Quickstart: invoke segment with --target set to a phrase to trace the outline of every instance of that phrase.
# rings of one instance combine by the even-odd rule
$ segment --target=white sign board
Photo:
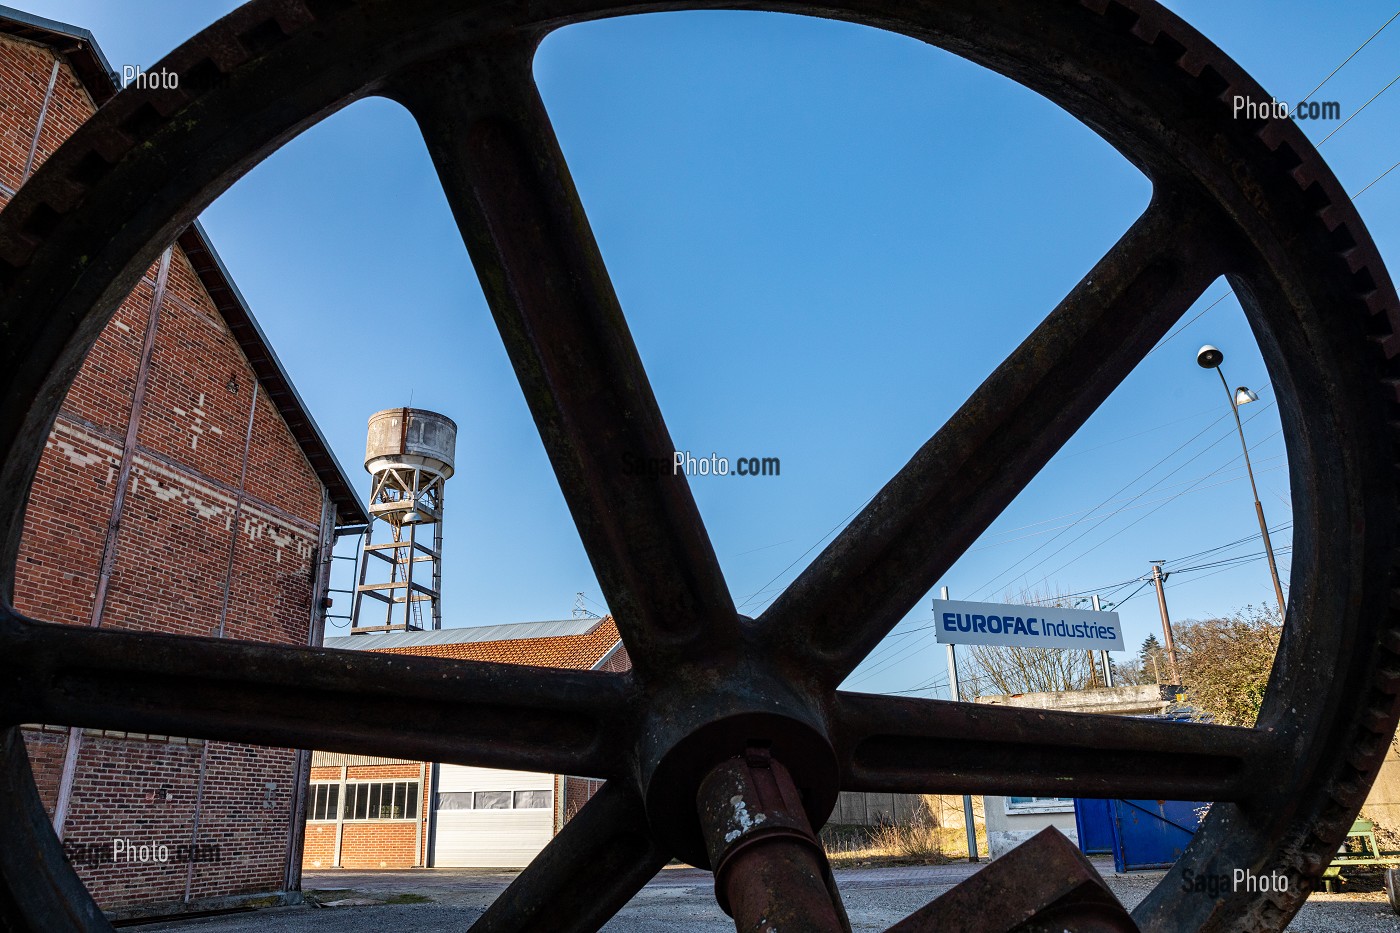
[[[1122,630],[1118,613],[1049,607],[939,600],[933,600],[937,642],[947,644],[968,644],[1120,651],[1124,649]]]

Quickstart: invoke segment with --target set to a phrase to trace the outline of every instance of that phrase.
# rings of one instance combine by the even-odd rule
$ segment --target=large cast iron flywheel
[[[1280,930],[1299,907],[1339,844],[1381,762],[1400,709],[1400,607],[1396,562],[1400,304],[1370,237],[1336,179],[1292,122],[1233,120],[1230,98],[1270,96],[1212,43],[1150,0],[836,0],[825,4],[578,0],[254,0],[179,47],[159,66],[180,73],[179,90],[122,91],[61,147],[0,214],[0,653],[3,723],[48,722],[593,776],[608,783],[479,921],[480,930],[596,930],[672,856],[717,869],[717,895],[742,929],[842,929],[840,900],[813,837],[841,789],[1217,800],[1183,857],[1129,920],[1073,857],[1044,839],[995,863],[900,926],[900,930]],[[44,624],[9,608],[24,500],[64,391],[102,326],[163,248],[234,180],[300,130],[369,94],[397,99],[417,118],[584,543],[636,667],[623,675],[254,645]],[[738,615],[683,476],[630,476],[629,457],[669,457],[673,448],[530,74],[540,37],[567,23],[634,12],[738,6],[825,16],[901,32],[972,59],[1045,95],[1100,133],[1152,180],[1154,196],[1142,217],[814,563],[756,620]],[[1220,274],[1243,300],[1279,398],[1292,476],[1295,545],[1289,617],[1257,727],[1199,726],[842,693],[834,688],[926,592]],[[16,728],[8,729],[0,781],[0,913],[16,930],[107,930],[48,828]],[[1185,878],[1238,869],[1287,877],[1287,892],[1186,891]]]

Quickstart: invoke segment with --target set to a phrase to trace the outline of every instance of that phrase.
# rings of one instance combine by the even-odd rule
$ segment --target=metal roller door
[[[436,820],[433,866],[442,867],[520,868],[525,866],[553,837],[553,774],[506,771],[445,764],[440,766],[434,803]]]

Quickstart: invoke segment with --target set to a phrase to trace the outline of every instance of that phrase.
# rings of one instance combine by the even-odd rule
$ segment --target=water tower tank
[[[434,412],[406,407],[383,410],[369,417],[365,465],[372,478],[369,506],[370,523],[365,532],[351,618],[351,634],[409,631],[441,628],[441,570],[445,484],[455,470],[456,423],[449,417]],[[384,609],[382,619],[369,619],[371,607]],[[376,540],[376,529],[388,531],[388,540]]]
[[[416,467],[438,473],[446,480],[453,475],[457,426],[451,418],[435,412],[410,408],[393,408],[378,412],[370,417],[368,427],[365,467],[372,474],[394,466]]]

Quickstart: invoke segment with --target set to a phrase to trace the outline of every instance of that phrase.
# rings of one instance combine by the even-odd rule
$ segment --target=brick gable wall
[[[189,635],[224,637],[302,645],[309,639],[315,553],[321,520],[323,487],[278,411],[263,392],[254,403],[255,374],[180,248],[174,249],[154,342],[102,626]],[[78,856],[77,871],[103,908],[282,890],[285,882],[297,753],[235,744],[87,732],[82,739],[64,841]],[[89,625],[159,267],[153,266],[105,326],[64,401],[31,490],[16,578],[16,608],[42,621]],[[0,35],[0,207],[18,186],[54,59],[49,48]],[[40,133],[36,167],[95,110],[92,100],[65,62]],[[41,797],[52,813],[68,738],[66,728],[26,729],[26,740]],[[115,862],[98,857],[117,841],[165,846],[173,860]],[[195,838],[200,846],[217,846],[218,861],[177,861],[175,852]],[[241,486],[250,413],[253,437]]]

